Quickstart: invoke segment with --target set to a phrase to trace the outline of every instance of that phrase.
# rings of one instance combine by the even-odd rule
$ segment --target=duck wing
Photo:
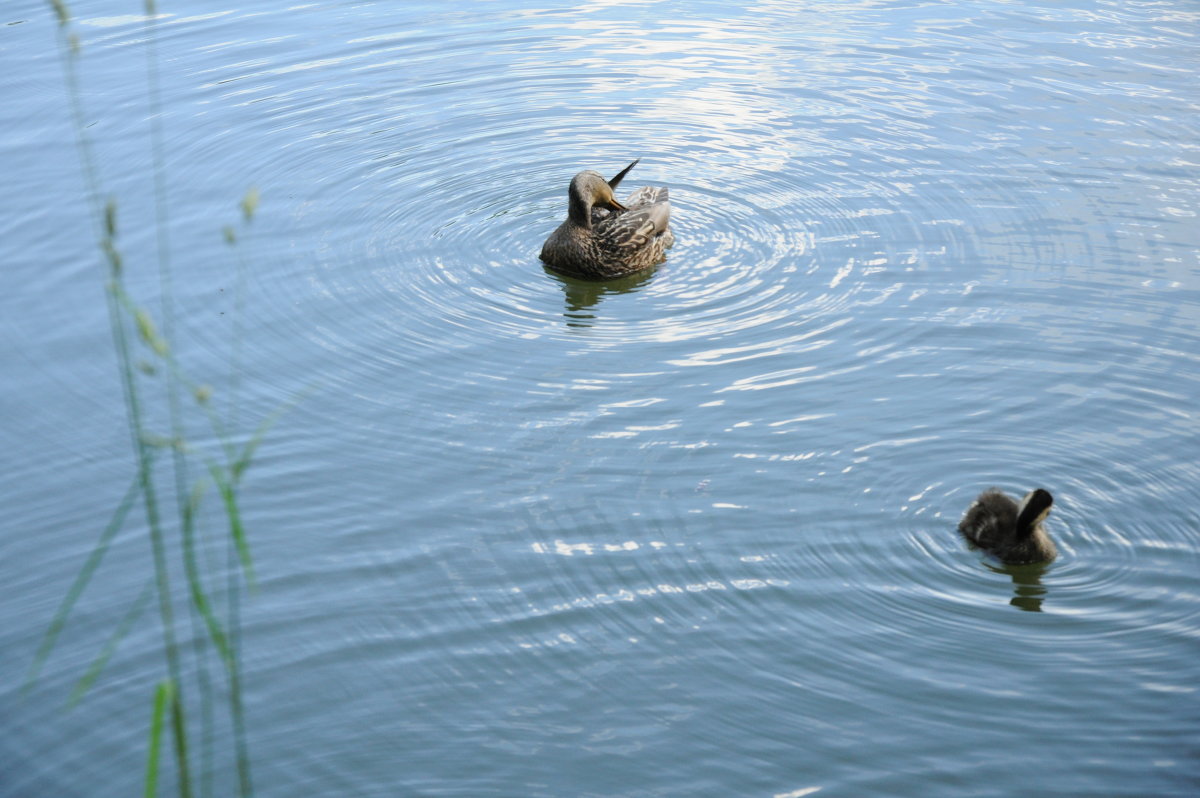
[[[598,232],[608,246],[618,251],[633,251],[643,248],[657,235],[667,230],[669,222],[670,204],[664,201],[632,208],[625,212],[612,214],[601,223]]]
[[[627,209],[634,210],[660,203],[667,203],[669,194],[667,187],[644,186],[635,190],[624,202]],[[597,225],[614,214],[614,212],[604,208],[593,206],[590,214],[593,225]]]
[[[634,191],[625,201],[626,207],[633,209],[648,205],[667,202],[669,194],[667,187],[644,186]]]

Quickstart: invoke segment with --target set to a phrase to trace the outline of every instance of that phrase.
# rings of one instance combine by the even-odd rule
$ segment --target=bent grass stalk
[[[287,405],[267,417],[238,450],[228,429],[237,422],[237,394],[240,353],[240,320],[235,320],[229,425],[223,422],[208,402],[213,390],[187,378],[170,344],[174,330],[169,235],[170,221],[167,207],[154,1],[146,0],[147,75],[154,170],[155,218],[162,333],[149,312],[129,295],[124,280],[126,264],[119,245],[118,206],[114,198],[102,202],[101,180],[84,119],[76,64],[81,52],[79,39],[71,30],[72,18],[65,0],[47,0],[58,23],[60,57],[88,204],[107,273],[105,296],[134,457],[135,477],[56,612],[32,661],[25,688],[32,686],[79,600],[136,503],[142,504],[153,563],[153,575],[72,692],[69,706],[83,698],[123,639],[141,617],[152,596],[156,596],[168,676],[157,685],[148,740],[144,795],[157,795],[162,734],[169,720],[179,795],[190,798],[193,792],[185,698],[183,653],[177,641],[173,593],[168,562],[172,547],[167,520],[161,515],[154,459],[157,448],[170,448],[178,519],[178,550],[186,576],[189,613],[194,627],[199,622],[205,634],[193,633],[193,664],[201,701],[201,794],[212,795],[212,691],[207,670],[207,641],[216,650],[227,679],[239,796],[253,795],[243,707],[240,656],[240,583],[237,572],[252,589],[256,578],[240,507],[239,491],[243,477],[262,438]],[[228,527],[227,626],[223,628],[205,582],[198,555],[199,509],[208,478],[217,488]],[[187,490],[189,449],[185,441],[180,386],[190,387],[224,453],[225,463],[206,462],[208,476]],[[133,352],[133,335],[164,368],[170,437],[153,435],[149,430]],[[258,189],[249,190],[240,204],[244,224],[249,225],[259,205]],[[225,240],[235,246],[238,236],[227,226]],[[245,270],[239,253],[239,292]],[[153,377],[159,371],[147,364],[141,370]]]
[[[78,681],[67,703],[68,708],[72,708],[79,703],[95,681],[120,643],[140,618],[153,593],[154,584],[152,580],[148,580],[139,595],[106,644],[85,673]]]
[[[23,691],[29,693],[67,620],[75,604],[86,588],[108,549],[113,539],[122,526],[128,513],[140,495],[140,483],[135,479],[130,486],[75,579],[61,603],[36,652],[27,676]]]

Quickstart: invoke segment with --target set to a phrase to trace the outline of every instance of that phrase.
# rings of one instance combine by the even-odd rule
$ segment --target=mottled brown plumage
[[[665,260],[665,250],[674,244],[674,237],[669,227],[670,205],[666,187],[644,187],[637,190],[622,204],[616,200],[613,190],[639,160],[635,160],[608,182],[592,170],[581,172],[572,179],[568,192],[568,217],[550,236],[543,245],[540,258],[553,270],[572,277],[600,280],[617,278],[649,268]]]
[[[1042,527],[1042,522],[1049,513],[1053,500],[1050,494],[1042,489],[1036,489],[1025,496],[1019,504],[1000,490],[993,488],[982,493],[968,509],[957,528],[968,542],[987,551],[1007,564],[1025,564],[1050,561],[1056,557],[1057,549]]]

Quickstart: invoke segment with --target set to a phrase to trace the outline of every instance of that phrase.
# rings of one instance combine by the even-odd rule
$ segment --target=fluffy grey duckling
[[[568,218],[545,240],[540,257],[554,271],[576,278],[604,280],[625,276],[648,268],[665,260],[665,250],[674,244],[674,236],[669,227],[670,206],[667,187],[643,187],[637,190],[622,204],[615,199],[614,190],[629,171],[638,163],[638,158],[608,182],[597,172],[589,170],[578,173],[569,184]]]
[[[983,492],[967,510],[957,528],[968,542],[991,553],[1006,564],[1026,564],[1050,561],[1056,557],[1057,549],[1043,528],[1042,523],[1050,511],[1053,501],[1051,494],[1043,489],[1036,489],[1025,495],[1019,504],[1000,490],[993,488]]]

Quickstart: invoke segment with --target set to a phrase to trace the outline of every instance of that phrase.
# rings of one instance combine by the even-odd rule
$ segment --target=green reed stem
[[[97,241],[104,237],[100,232],[100,221],[103,215],[100,208],[99,191],[99,181],[90,142],[86,135],[86,130],[77,75],[73,67],[78,45],[72,34],[68,34],[67,27],[70,21],[69,12],[62,0],[51,0],[51,5],[59,22],[60,44],[59,48],[60,62],[64,75],[69,110],[75,130],[77,150],[81,161],[81,169],[84,175],[86,195],[91,206],[92,220],[96,227]]]
[[[204,588],[198,566],[195,548],[195,530],[194,517],[203,493],[203,483],[197,483],[185,505],[185,519],[183,527],[183,538],[184,560],[187,578],[192,598],[192,605],[200,615],[208,631],[209,637],[217,648],[223,662],[228,664],[231,654],[226,635],[214,613],[207,592]]]
[[[192,643],[197,665],[197,678],[200,697],[200,712],[201,738],[199,755],[201,763],[200,790],[202,796],[211,796],[212,792],[215,724],[213,718],[213,696],[212,685],[207,666],[207,646],[205,637],[197,628],[197,614],[203,616],[205,605],[196,603],[194,596],[198,594],[207,601],[196,560],[194,542],[196,527],[195,520],[203,484],[199,484],[182,506],[181,528],[183,539],[183,559],[185,571],[193,598],[189,614],[192,630]]]
[[[242,712],[241,667],[240,652],[241,648],[240,615],[241,584],[238,578],[236,547],[230,542],[227,548],[227,574],[228,618],[227,625],[230,631],[230,643],[233,653],[232,668],[229,674],[230,697],[237,710],[231,713],[231,718],[239,780],[239,788],[244,796],[252,796],[253,790],[244,719]]]
[[[190,798],[192,792],[184,711],[181,695],[181,665],[176,639],[166,549],[153,474],[151,453],[144,427],[140,399],[135,380],[127,333],[120,315],[121,306],[129,301],[121,281],[118,257],[110,256],[113,274],[108,286],[110,323],[118,356],[120,374],[125,393],[134,451],[138,466],[138,478],[149,528],[159,606],[168,670],[173,687],[171,706],[174,746],[179,774],[180,795],[184,798]],[[133,314],[143,340],[161,356],[166,356],[168,350],[164,341],[158,337],[148,316],[136,308]],[[111,235],[106,242],[108,252],[119,253]]]
[[[236,450],[231,446],[225,447],[230,478],[227,489],[219,483],[231,532],[227,542],[227,614],[231,655],[228,674],[231,706],[231,718],[240,795],[244,798],[254,795],[243,707],[240,626],[240,607],[241,589],[234,558],[240,559],[247,584],[253,587],[253,571],[248,547],[241,525],[236,493],[242,476],[266,428],[260,428],[246,444],[240,457],[236,457]],[[242,322],[244,313],[246,265],[239,248],[236,253],[237,273],[234,290],[233,337],[229,383],[229,428],[237,428],[239,420],[239,394],[241,374],[242,339]],[[249,225],[257,209],[259,197],[256,189],[250,189],[241,203],[244,224]],[[234,247],[237,241],[231,227],[226,229],[226,241]],[[214,412],[214,425],[219,422]]]
[[[60,53],[84,179],[94,225],[99,234],[100,249],[107,257],[110,276],[107,291],[110,325],[118,358],[118,368],[126,404],[128,421],[137,463],[137,477],[150,531],[155,567],[155,574],[168,668],[172,685],[178,685],[181,670],[175,635],[164,544],[151,465],[152,457],[146,444],[140,402],[134,378],[128,339],[117,298],[122,278],[122,259],[116,245],[115,207],[111,203],[108,211],[102,210],[100,204],[100,183],[90,142],[87,136],[75,63],[78,41],[67,29],[70,23],[69,11],[62,0],[51,0],[50,4],[59,21]],[[184,715],[178,689],[171,687],[172,722],[181,796],[189,798],[191,794]]]
[[[140,407],[129,361],[128,345],[124,335],[123,326],[118,319],[114,326],[120,331],[118,348],[123,376],[128,385],[129,413],[135,428],[135,450],[138,460],[139,474],[150,533],[160,614],[162,622],[168,670],[173,685],[180,686],[181,667],[175,634],[169,575],[164,537],[161,524],[147,445],[144,441]],[[190,798],[192,792],[188,755],[186,727],[180,691],[177,686],[172,692],[171,709],[176,759],[179,770],[179,785],[182,798]]]
[[[148,89],[158,271],[163,334],[168,342],[174,339],[173,281],[169,237],[170,223],[167,199],[160,80],[157,39],[157,13],[153,0],[148,0],[145,5],[146,76]],[[212,794],[212,754],[213,748],[212,691],[203,636],[196,633],[196,612],[200,609],[194,602],[189,616],[196,658],[197,686],[200,696],[201,716],[200,723],[201,795],[207,798]],[[187,510],[188,465],[181,444],[171,448],[177,513],[186,538],[192,531],[189,527],[193,516]],[[184,440],[179,386],[174,369],[169,369],[165,378],[171,436],[178,443]],[[195,561],[186,561],[194,556],[194,548],[184,546],[185,567],[190,573],[196,571]]]
[[[72,610],[135,502],[141,499],[149,532],[155,574],[72,693],[72,704],[83,696],[143,611],[153,592],[157,597],[169,677],[156,690],[147,764],[145,795],[157,793],[162,732],[169,709],[181,797],[191,798],[192,790],[180,651],[176,634],[167,545],[154,470],[155,446],[171,446],[175,494],[182,536],[181,555],[189,589],[189,612],[201,702],[201,793],[206,798],[212,795],[213,752],[212,689],[207,668],[207,640],[215,647],[227,671],[240,796],[252,796],[253,788],[245,729],[240,652],[240,593],[235,556],[247,585],[255,587],[254,570],[240,508],[240,482],[263,436],[284,408],[269,417],[239,449],[218,414],[207,405],[208,387],[193,385],[180,368],[168,342],[174,338],[174,306],[156,9],[154,0],[145,0],[146,64],[149,101],[162,335],[148,312],[134,303],[125,289],[123,259],[119,248],[115,200],[102,205],[99,173],[85,123],[77,70],[78,38],[70,32],[71,16],[65,0],[47,0],[59,21],[60,55],[91,216],[108,269],[105,296],[137,471],[134,481],[59,609],[35,657],[30,676],[36,677]],[[189,481],[180,386],[192,386],[225,453],[225,467],[209,464],[228,520],[228,629],[221,628],[200,567],[197,517],[203,485],[187,491]],[[167,368],[165,380],[171,433],[169,439],[148,434],[136,373],[129,325]],[[246,267],[239,252],[230,386],[229,427],[238,423],[242,326]],[[240,204],[246,225],[252,220],[260,200],[256,189],[249,190]],[[201,624],[208,635],[196,633]]]
[[[159,768],[159,754],[165,713],[168,703],[174,704],[174,690],[170,680],[164,680],[158,684],[155,693],[151,722],[147,759],[144,792],[144,798],[154,798],[157,794],[157,787]]]
[[[246,267],[244,259],[239,251],[236,258],[237,265],[234,292],[234,297],[232,347],[229,382],[229,428],[236,428],[239,420],[239,403],[242,348],[242,321],[246,289],[245,284]],[[231,228],[227,228],[227,241],[232,246],[236,244],[236,239],[232,234]]]
[[[242,699],[241,668],[236,643],[233,649],[234,655],[230,662],[229,681],[232,711],[231,715],[234,734],[235,750],[240,795],[248,798],[253,795],[253,788],[244,719],[244,708]]]
[[[231,537],[236,547],[246,581],[252,589],[255,584],[255,579],[252,560],[244,528],[241,519],[237,496],[236,484],[229,479],[220,467],[212,463],[210,470],[219,492],[228,518]]]

